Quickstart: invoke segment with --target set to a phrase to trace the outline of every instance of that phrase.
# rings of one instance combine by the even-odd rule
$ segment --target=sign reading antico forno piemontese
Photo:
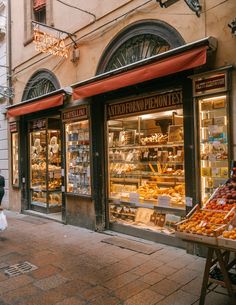
[[[88,116],[88,110],[87,106],[83,106],[72,110],[67,111],[62,114],[62,120],[72,120],[77,118],[80,119],[87,118]]]
[[[148,113],[162,110],[178,108],[183,104],[182,92],[181,88],[177,90],[175,90],[154,95],[130,101],[120,103],[116,103],[108,105],[107,110],[107,119],[111,118],[134,114],[144,113]]]
[[[208,93],[213,93],[222,91],[227,90],[227,86],[226,75],[225,73],[221,73],[221,74],[214,75],[212,76],[204,77],[200,79],[195,79],[194,84],[194,95],[202,95]]]

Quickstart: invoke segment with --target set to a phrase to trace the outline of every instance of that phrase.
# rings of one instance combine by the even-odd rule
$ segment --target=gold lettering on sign
[[[66,47],[64,39],[57,38],[47,33],[39,31],[38,29],[34,29],[34,37],[35,49],[39,52],[47,53],[58,56],[68,58],[69,56],[69,49],[70,48]]]
[[[82,107],[84,108],[79,108],[74,110],[68,111],[63,113],[63,120],[68,120],[76,118],[87,117],[88,113],[87,115],[87,107]]]
[[[182,90],[175,90],[177,91],[169,92],[149,97],[122,103],[116,104],[112,104],[108,105],[108,118],[115,117],[130,114],[145,112],[161,109],[176,107],[179,105],[183,104],[182,94]]]

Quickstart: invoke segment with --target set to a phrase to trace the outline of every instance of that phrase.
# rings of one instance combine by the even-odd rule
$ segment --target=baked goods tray
[[[215,236],[210,237],[210,236],[196,234],[184,232],[176,231],[175,234],[175,236],[183,240],[196,242],[213,245],[217,245],[217,237]]]

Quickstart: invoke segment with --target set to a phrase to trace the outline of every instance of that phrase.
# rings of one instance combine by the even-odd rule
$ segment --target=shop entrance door
[[[30,209],[38,212],[56,215],[61,219],[62,205],[62,192],[61,188],[62,184],[62,177],[61,173],[62,169],[61,152],[61,137],[60,120],[56,118],[45,118],[47,119],[34,120],[29,122],[29,132],[30,154],[29,162],[30,192]]]

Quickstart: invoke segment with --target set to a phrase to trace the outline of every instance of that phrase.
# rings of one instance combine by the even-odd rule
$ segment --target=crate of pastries
[[[230,181],[225,184],[221,186],[218,187],[203,207],[205,209],[209,210],[226,211],[230,211],[234,206],[236,209],[236,183],[232,181]]]
[[[221,235],[225,231],[226,227],[230,224],[235,215],[235,210],[234,206],[230,211],[214,211],[201,209],[197,204],[188,215],[186,219],[178,223],[176,229],[176,236],[180,238],[185,240],[189,240],[203,243],[216,245],[218,244],[217,237]]]

